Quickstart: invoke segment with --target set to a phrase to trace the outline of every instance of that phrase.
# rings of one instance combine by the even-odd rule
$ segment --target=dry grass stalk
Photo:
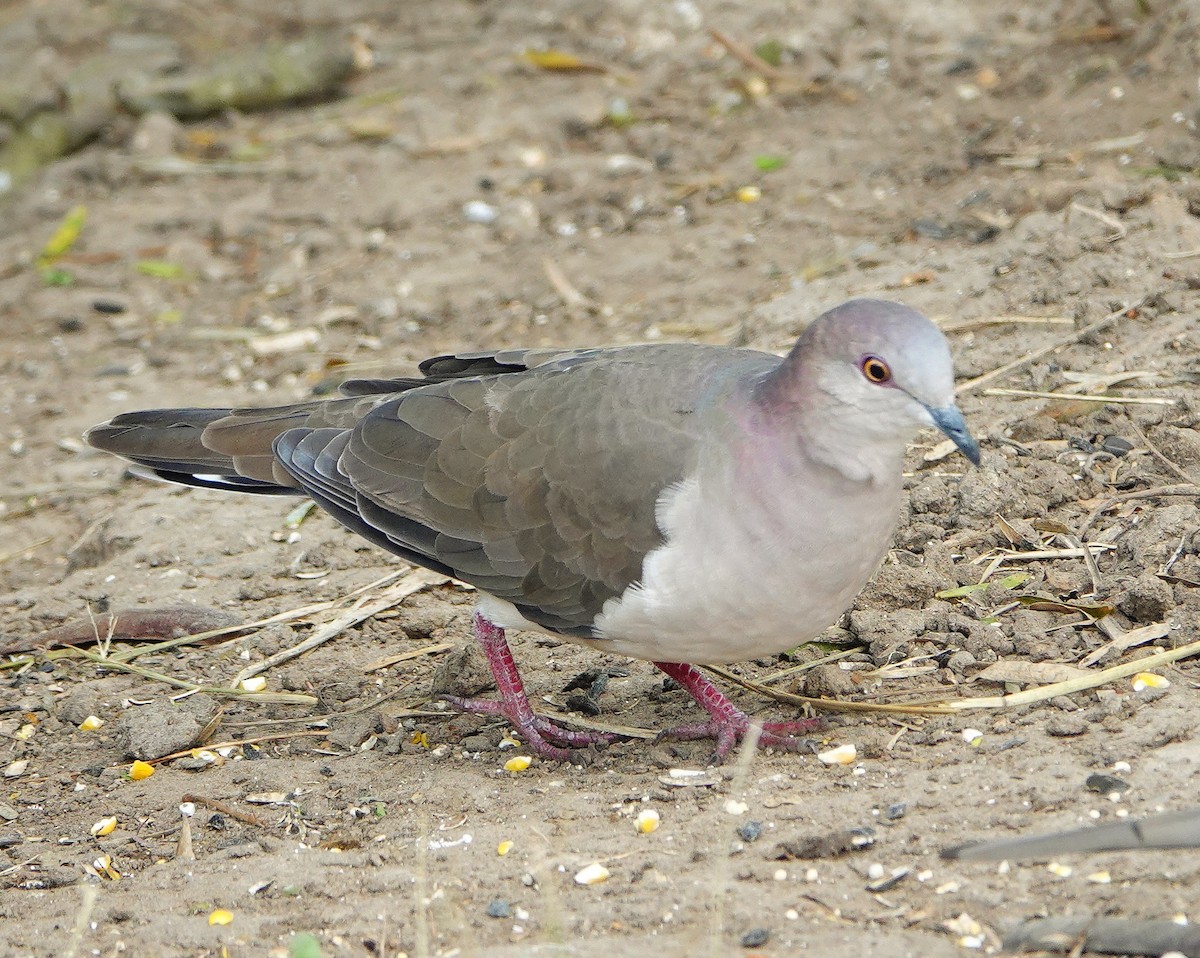
[[[1004,388],[992,388],[983,391],[983,395],[1070,401],[1091,402],[1118,405],[1175,405],[1177,400],[1164,397],[1132,397],[1036,391]]]
[[[449,577],[418,568],[405,573],[401,579],[374,597],[363,595],[349,610],[321,628],[298,645],[280,651],[260,662],[252,664],[241,670],[230,683],[235,688],[244,680],[260,674],[284,662],[289,661],[327,642],[344,631],[399,603],[409,596],[430,586],[449,582]]]
[[[1099,319],[1066,335],[1057,338],[1046,345],[979,376],[960,384],[956,388],[956,394],[966,394],[1010,373],[1023,368],[1038,360],[1080,340],[1110,324],[1146,302],[1144,297],[1129,303]]]

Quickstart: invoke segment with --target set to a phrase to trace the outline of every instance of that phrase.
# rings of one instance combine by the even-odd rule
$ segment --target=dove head
[[[934,427],[946,434],[972,463],[979,464],[979,449],[954,401],[953,367],[948,344],[939,329],[922,314],[895,302],[858,298],[824,313],[808,327],[784,362],[761,385],[759,401],[777,416],[793,419],[808,452],[858,479],[893,470],[908,440],[921,428]]]

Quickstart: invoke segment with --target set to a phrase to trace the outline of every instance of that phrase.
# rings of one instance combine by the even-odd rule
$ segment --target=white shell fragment
[[[964,728],[961,732],[962,738],[968,745],[977,746],[983,741],[983,732],[977,729],[971,728]]]
[[[855,744],[846,744],[818,753],[818,759],[825,765],[841,765],[846,766],[852,764],[857,758],[857,750]]]
[[[599,862],[595,862],[586,866],[574,875],[574,880],[577,884],[584,885],[592,885],[601,883],[607,880],[610,874],[609,870]]]

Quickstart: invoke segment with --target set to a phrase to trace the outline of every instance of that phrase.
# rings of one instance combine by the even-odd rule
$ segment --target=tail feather
[[[212,448],[205,440],[208,428],[231,417],[231,410],[186,408],[149,410],[124,413],[88,431],[85,438],[90,445],[129,460],[133,474],[168,482],[203,488],[282,495],[303,494],[293,479],[283,469],[276,470],[268,441],[265,455],[253,454],[231,456]]]

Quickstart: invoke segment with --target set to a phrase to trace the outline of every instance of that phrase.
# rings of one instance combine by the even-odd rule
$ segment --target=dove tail
[[[303,495],[286,471],[275,468],[270,444],[276,434],[286,429],[290,423],[284,423],[270,435],[264,446],[259,438],[242,428],[237,455],[213,449],[211,437],[229,428],[232,410],[225,409],[182,408],[147,410],[125,413],[88,431],[84,437],[89,445],[118,456],[130,462],[130,472],[138,476],[194,487],[277,495]]]

